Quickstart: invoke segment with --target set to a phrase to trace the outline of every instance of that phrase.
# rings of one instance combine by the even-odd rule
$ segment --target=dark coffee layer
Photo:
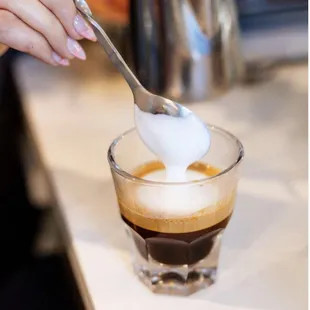
[[[215,237],[220,232],[227,226],[231,215],[230,214],[227,218],[213,226],[202,230],[185,233],[163,233],[145,229],[134,224],[123,216],[122,217],[125,223],[130,227],[132,236],[138,250],[143,257],[147,260],[149,256],[158,262],[165,264],[174,265],[193,264],[206,257],[212,249]]]

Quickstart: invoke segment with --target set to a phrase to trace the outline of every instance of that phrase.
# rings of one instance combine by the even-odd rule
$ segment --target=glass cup
[[[152,181],[142,178],[137,171],[147,170],[150,165],[161,167],[154,154],[150,152],[140,139],[137,131],[133,128],[117,138],[110,147],[108,153],[108,158],[113,178],[121,215],[131,244],[134,272],[153,292],[177,295],[188,295],[212,284],[216,278],[222,236],[233,212],[237,188],[239,167],[244,155],[243,147],[239,140],[227,131],[208,124],[211,136],[211,146],[206,156],[192,167],[199,171],[208,171],[206,177],[197,181],[191,181],[180,183],[171,183]]]

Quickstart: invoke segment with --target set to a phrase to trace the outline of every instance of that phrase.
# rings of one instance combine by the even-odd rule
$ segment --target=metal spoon
[[[154,114],[163,114],[178,117],[185,117],[192,113],[190,110],[177,103],[165,98],[152,94],[145,89],[141,84],[133,73],[129,68],[105,32],[98,23],[94,19],[91,11],[85,0],[75,0],[75,4],[80,13],[89,21],[93,28],[99,42],[103,47],[106,53],[115,66],[125,79],[130,87],[133,94],[135,103],[142,111]]]

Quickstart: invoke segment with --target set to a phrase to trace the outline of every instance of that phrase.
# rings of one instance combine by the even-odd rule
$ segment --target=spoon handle
[[[87,19],[92,25],[98,41],[103,47],[106,53],[115,66],[123,76],[132,90],[133,92],[137,88],[142,86],[141,84],[133,73],[125,62],[124,60],[105,32],[99,24],[89,15],[81,12]]]

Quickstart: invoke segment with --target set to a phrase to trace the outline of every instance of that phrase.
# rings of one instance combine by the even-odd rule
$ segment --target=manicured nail
[[[76,57],[82,60],[86,60],[86,55],[83,49],[80,44],[76,41],[69,37],[67,41],[67,46],[70,53]]]
[[[74,20],[74,27],[77,32],[85,38],[88,39],[92,41],[96,41],[97,39],[95,34],[93,30],[89,24],[79,15],[76,15],[75,19]]]
[[[63,66],[69,66],[70,64],[69,60],[67,59],[65,59],[58,55],[57,53],[53,52],[52,53],[52,58],[59,64]]]

